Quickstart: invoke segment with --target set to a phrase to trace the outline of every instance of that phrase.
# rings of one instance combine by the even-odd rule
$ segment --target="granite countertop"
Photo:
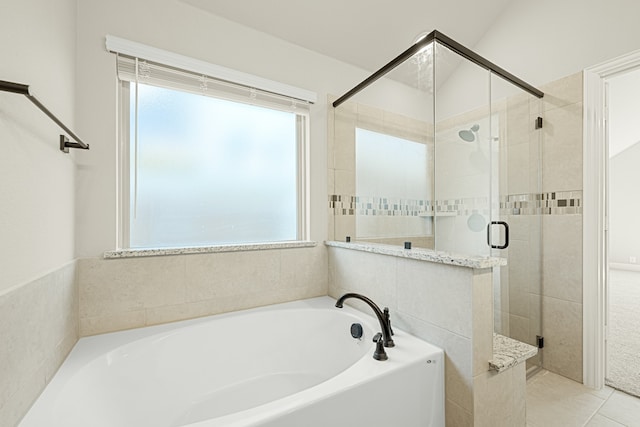
[[[329,246],[373,253],[426,261],[445,264],[480,269],[506,265],[506,259],[497,257],[484,257],[451,253],[420,248],[405,249],[399,246],[375,243],[325,241],[325,245]]]
[[[501,372],[509,368],[517,365],[536,355],[538,351],[536,347],[499,334],[493,333],[493,359],[489,361],[490,370],[494,370]]]

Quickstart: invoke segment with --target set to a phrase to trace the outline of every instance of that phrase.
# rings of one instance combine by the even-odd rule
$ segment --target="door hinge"
[[[537,347],[540,349],[544,348],[544,337],[539,335],[537,335],[536,338]]]
[[[535,129],[541,129],[543,126],[543,118],[541,117],[537,117],[535,121]]]

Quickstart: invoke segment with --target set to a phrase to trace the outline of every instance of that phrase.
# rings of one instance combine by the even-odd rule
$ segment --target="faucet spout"
[[[395,345],[392,336],[393,334],[390,323],[388,308],[385,308],[384,313],[372,300],[367,297],[357,293],[346,293],[339,298],[336,303],[335,306],[341,309],[345,300],[351,298],[359,299],[369,305],[374,312],[380,324],[382,336],[382,340],[384,347],[394,347]]]

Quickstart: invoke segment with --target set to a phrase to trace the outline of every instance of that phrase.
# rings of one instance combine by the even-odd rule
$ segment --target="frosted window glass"
[[[415,215],[411,213],[417,209],[427,212],[427,204],[431,199],[430,169],[426,144],[364,129],[356,128],[356,195],[361,206],[368,206],[356,213],[356,228],[357,238],[369,239],[432,236],[432,219],[427,214]],[[373,213],[372,210],[379,209],[379,212]]]
[[[147,85],[138,84],[137,150],[135,143],[135,95],[131,94],[130,177],[130,248],[189,246],[293,240],[297,239],[297,114]]]
[[[356,128],[356,186],[358,196],[367,197],[379,197],[405,199],[422,200],[428,199],[430,195],[428,174],[429,170],[427,160],[427,148],[425,144],[359,128]]]

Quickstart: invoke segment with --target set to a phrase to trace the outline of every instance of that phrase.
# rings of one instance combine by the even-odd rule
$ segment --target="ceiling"
[[[190,5],[314,51],[370,71],[377,70],[411,45],[418,34],[436,29],[464,45],[472,49],[512,0],[394,0],[323,0],[319,1],[289,0],[181,0]]]

